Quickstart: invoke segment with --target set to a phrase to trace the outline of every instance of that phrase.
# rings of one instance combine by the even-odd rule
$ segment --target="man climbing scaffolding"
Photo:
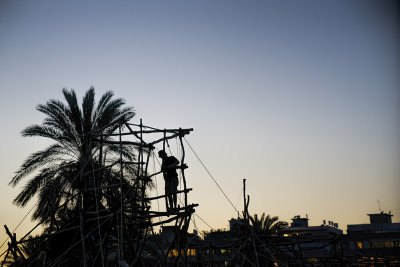
[[[160,150],[158,154],[162,161],[161,170],[163,174],[165,182],[165,193],[166,205],[167,211],[177,208],[177,193],[178,179],[178,175],[176,171],[176,167],[181,163],[173,156],[168,156],[164,150]]]

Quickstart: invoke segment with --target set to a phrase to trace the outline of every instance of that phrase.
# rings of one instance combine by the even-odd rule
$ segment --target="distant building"
[[[391,233],[400,232],[400,223],[392,223],[392,214],[388,213],[380,212],[382,213],[374,214],[367,214],[370,218],[370,224],[362,224],[348,225],[347,228],[347,233],[349,234],[368,233]]]
[[[319,226],[308,226],[308,218],[302,218],[298,215],[291,219],[292,221],[291,226],[285,229],[283,232],[285,237],[291,236],[314,237],[330,237],[340,235],[344,232],[338,228],[336,224],[330,222],[330,225],[323,224]]]
[[[287,246],[286,251],[293,251],[292,259],[299,264],[304,262],[308,262],[313,265],[316,264],[329,264],[333,259],[338,257],[340,253],[340,243],[339,239],[343,232],[341,229],[337,228],[337,224],[329,221],[329,225],[323,224],[319,226],[308,226],[308,218],[301,217],[297,214],[292,220],[291,226],[283,230],[283,235],[288,240],[290,240],[291,249]]]
[[[240,266],[248,263],[251,267],[257,257],[261,266],[269,264],[282,263],[288,266],[400,266],[400,223],[392,223],[392,213],[369,214],[370,224],[356,224],[347,226],[347,234],[343,234],[337,223],[324,220],[321,225],[309,226],[309,218],[298,215],[293,217],[290,227],[283,229],[279,235],[274,234],[268,235],[254,233],[248,225],[240,218],[229,220],[229,229],[212,230],[201,239],[196,233],[184,233],[174,226],[163,226],[160,234],[148,235],[146,246],[143,250],[142,257],[150,266],[158,262],[153,260],[168,255],[165,264],[182,266],[184,263],[188,266]],[[178,251],[176,245],[171,247],[179,232],[188,242],[186,247]]]
[[[391,217],[394,216],[390,213],[383,212],[375,214],[367,214],[370,218],[370,224],[363,224],[347,225],[347,235],[344,236],[343,240],[344,254],[346,258],[351,259],[359,264],[376,264],[395,265],[400,264],[400,223],[393,223]]]

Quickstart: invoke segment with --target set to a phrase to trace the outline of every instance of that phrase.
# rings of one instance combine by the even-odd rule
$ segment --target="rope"
[[[211,226],[203,219],[196,213],[193,214],[196,216],[212,230],[214,228]],[[192,221],[194,226],[199,233],[201,231],[198,229],[194,220],[194,217],[192,217],[191,220]],[[179,146],[176,138],[177,150],[177,154],[180,154]],[[183,205],[183,202],[180,195],[179,194],[178,199],[181,205]],[[172,154],[172,153],[169,145],[167,141],[167,145],[169,149],[171,156]],[[161,166],[161,165],[157,157],[155,157],[159,165]],[[181,174],[180,176],[180,180],[182,180]],[[187,142],[186,138],[185,141]],[[154,153],[153,155],[156,153],[152,152]],[[181,187],[181,182],[180,185]],[[158,191],[157,194],[158,196]],[[158,199],[157,200],[158,202]]]
[[[168,139],[165,139],[168,149],[171,155],[172,155],[172,152],[169,144]]]
[[[238,196],[238,200],[237,198],[236,205],[234,206],[237,206],[239,202],[242,195],[242,194],[241,190]],[[231,216],[232,218],[234,215],[235,211],[234,211]],[[239,217],[239,214],[238,215]]]
[[[213,227],[209,224],[202,218],[196,213],[193,214],[196,216],[205,224],[212,230],[213,230]],[[198,229],[194,220],[194,217],[192,217],[191,220],[192,221],[194,226],[199,233],[201,231]],[[156,156],[155,158],[155,154],[153,150],[153,159],[154,157],[160,166],[161,166],[160,162]],[[179,146],[178,145],[177,140],[176,138],[177,148],[177,153],[180,154]],[[183,205],[182,199],[181,198],[179,194],[178,198],[179,202]],[[172,154],[169,144],[167,142],[167,145],[170,151],[171,156]],[[156,190],[157,196],[158,196],[157,184],[156,186]],[[158,200],[157,198],[158,209],[159,209],[159,205]],[[153,160],[154,165],[153,165],[155,169],[155,163]],[[180,177],[182,180],[181,174]],[[186,138],[185,141],[187,142]]]
[[[182,157],[182,155],[179,144],[178,143],[178,138],[175,138],[176,144],[176,149],[178,158],[181,159]],[[182,172],[184,170],[180,170],[182,171],[178,172],[179,180],[179,189],[181,192],[182,188],[182,183],[183,179]]]
[[[185,137],[183,137],[186,142],[194,154],[206,171],[212,179],[219,189],[223,194],[233,208],[239,213],[238,209],[234,206],[232,202],[228,197],[221,187],[210,172],[201,160],[197,154],[189,143]]]
[[[159,164],[160,164],[157,158],[155,155],[154,151],[152,151],[153,163],[153,173],[156,173],[155,168],[156,170],[155,165],[155,164],[156,159]],[[156,196],[159,196],[158,192],[158,188],[157,179],[154,179],[155,182]],[[159,199],[157,197],[157,210],[160,211],[159,203]],[[161,216],[159,216],[159,221],[161,221]]]

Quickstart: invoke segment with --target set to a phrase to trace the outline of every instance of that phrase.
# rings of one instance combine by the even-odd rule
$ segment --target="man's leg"
[[[172,195],[174,208],[177,208],[178,207],[177,202],[177,193],[178,181],[178,177],[175,177],[171,182],[171,193]]]
[[[172,203],[170,198],[171,190],[171,184],[169,180],[167,179],[165,179],[165,199],[166,205],[166,209],[168,212],[171,207]]]

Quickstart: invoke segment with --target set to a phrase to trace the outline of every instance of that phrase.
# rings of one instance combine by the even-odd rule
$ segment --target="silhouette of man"
[[[177,193],[178,179],[178,175],[176,171],[176,167],[178,166],[179,162],[174,156],[168,156],[164,150],[160,150],[158,154],[162,161],[161,172],[162,170],[165,182],[166,207],[168,211],[177,207]]]

